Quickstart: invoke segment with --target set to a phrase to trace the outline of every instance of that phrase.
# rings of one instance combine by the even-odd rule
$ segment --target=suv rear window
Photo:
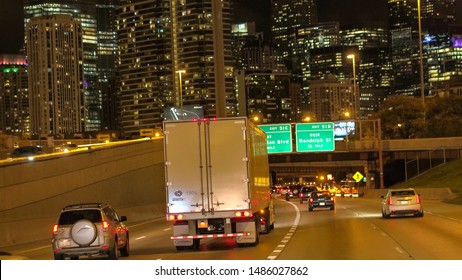
[[[96,209],[87,209],[89,210],[68,211],[62,212],[58,221],[59,225],[68,225],[73,224],[77,221],[82,219],[86,219],[89,220],[94,223],[103,221],[102,220],[102,219],[100,211]]]

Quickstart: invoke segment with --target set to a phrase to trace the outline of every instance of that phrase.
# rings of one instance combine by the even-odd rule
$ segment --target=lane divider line
[[[300,211],[297,206],[297,205],[289,201],[288,203],[290,203],[296,210],[296,218],[295,218],[291,227],[287,233],[280,242],[270,254],[267,258],[269,260],[276,260],[285,247],[286,245],[290,240],[297,229],[300,222],[300,218],[301,216]]]

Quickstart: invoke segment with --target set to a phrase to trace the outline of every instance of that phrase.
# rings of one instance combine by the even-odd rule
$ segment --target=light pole
[[[183,106],[182,89],[182,74],[185,73],[185,70],[177,70],[176,73],[178,73],[179,77],[179,104],[181,112],[181,119],[183,119]]]
[[[355,60],[355,55],[353,54],[347,56],[348,59],[352,59],[353,75],[353,89],[354,101],[353,105],[354,115],[356,118],[356,103],[359,98],[357,95],[356,81],[356,77]]]
[[[418,18],[418,31],[419,49],[420,69],[420,88],[421,92],[422,104],[425,105],[425,95],[424,86],[425,88],[424,79],[423,57],[422,42],[422,38],[421,17],[421,9],[420,0],[417,0]],[[424,107],[424,111],[425,113],[425,109]]]

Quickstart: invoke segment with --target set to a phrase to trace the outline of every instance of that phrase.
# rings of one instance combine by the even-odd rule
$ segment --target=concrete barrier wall
[[[0,166],[0,247],[51,238],[51,231],[61,209],[66,205],[87,202],[105,202],[111,204],[120,215],[126,215],[129,221],[141,220],[165,216],[165,197],[163,152],[162,141],[158,139],[124,144],[58,156],[47,156],[38,158],[34,162],[14,163]]]

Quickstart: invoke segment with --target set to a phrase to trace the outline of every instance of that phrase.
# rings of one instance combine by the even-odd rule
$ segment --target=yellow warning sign
[[[360,172],[356,172],[353,176],[353,179],[357,182],[361,181],[364,177]]]

